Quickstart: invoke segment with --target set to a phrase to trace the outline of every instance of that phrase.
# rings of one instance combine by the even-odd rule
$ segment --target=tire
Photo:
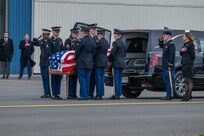
[[[129,98],[136,98],[141,94],[142,90],[134,90],[134,91],[127,88],[128,87],[123,87],[122,93],[124,97]]]
[[[180,98],[184,97],[185,93],[185,83],[184,79],[182,75],[182,72],[181,71],[177,71],[175,75],[174,87],[174,91],[173,94],[174,98]]]

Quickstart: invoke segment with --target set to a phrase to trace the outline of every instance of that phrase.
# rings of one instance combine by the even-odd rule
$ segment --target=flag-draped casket
[[[53,73],[68,73],[66,72],[76,73],[76,62],[74,54],[75,54],[75,51],[63,51],[56,53],[49,57],[50,68]],[[107,53],[107,56],[109,56],[111,50],[109,49]]]

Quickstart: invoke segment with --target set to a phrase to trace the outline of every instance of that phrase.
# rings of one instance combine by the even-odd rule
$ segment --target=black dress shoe
[[[76,100],[88,100],[88,99],[80,97]]]
[[[121,96],[116,96],[115,100],[116,99],[118,99],[119,101],[120,97]]]
[[[94,100],[94,95],[93,97],[92,95],[87,98],[93,100]]]
[[[62,100],[62,98],[58,95],[56,95],[52,97],[52,99],[57,100]]]
[[[192,100],[192,95],[188,95],[184,101],[188,101]]]
[[[32,79],[30,78],[32,77],[28,76],[28,80]]]
[[[18,79],[22,79],[22,76],[19,76]]]
[[[2,79],[5,79],[5,76],[2,76]]]
[[[114,100],[112,99],[116,99],[116,96],[114,94],[113,96],[108,99]]]
[[[40,97],[41,98],[51,98],[51,96],[46,94],[45,94]]]
[[[101,96],[98,98],[101,100],[103,100],[103,97]]]
[[[100,98],[101,97],[97,96],[93,99],[96,100],[100,100]]]
[[[75,96],[68,96],[67,99],[77,99],[79,97]]]
[[[9,79],[9,76],[7,74],[6,79]]]
[[[188,96],[189,95],[185,95],[181,100],[181,101],[185,101]]]
[[[161,98],[161,100],[172,100],[174,99],[170,96],[166,96],[166,97]]]

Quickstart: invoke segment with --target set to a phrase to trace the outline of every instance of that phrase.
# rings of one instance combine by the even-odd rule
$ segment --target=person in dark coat
[[[97,31],[98,36],[97,36],[99,41],[95,48],[94,63],[94,67],[96,87],[96,95],[95,99],[97,100],[99,99],[103,99],[104,93],[104,86],[105,74],[105,70],[104,72],[106,65],[107,67],[107,53],[109,46],[108,41],[104,38],[105,34],[105,30],[102,29]]]
[[[183,46],[180,51],[180,55],[182,56],[181,65],[182,63],[182,73],[183,77],[185,80],[185,95],[183,99],[180,101],[190,101],[188,100],[192,99],[192,88],[193,90],[192,72],[195,56],[195,50],[194,39],[191,33],[189,32],[185,32],[183,36],[184,45]]]
[[[114,86],[115,87],[114,89],[115,91],[113,95],[110,99],[120,99],[120,97],[122,94],[122,74],[124,67],[125,69],[126,63],[125,65],[125,60],[127,48],[126,44],[122,41],[121,36],[122,36],[122,32],[120,30],[116,29],[114,29],[114,35],[115,41],[113,42],[111,51],[110,55],[110,59],[112,63],[113,70]]]
[[[79,46],[76,47],[75,55],[77,71],[77,75],[79,80],[80,86],[80,99],[87,100],[88,100],[89,91],[90,85],[90,79],[91,71],[93,68],[93,59],[95,44],[89,35],[89,32],[90,28],[85,26],[82,26],[81,29],[81,33],[83,38],[80,39]]]
[[[55,26],[57,27],[51,27],[52,29],[52,34],[53,34],[51,38],[50,39],[52,45],[51,48],[52,54],[56,54],[56,53],[64,50],[63,42],[61,38],[59,37],[60,29],[62,27],[58,26]],[[59,100],[63,99],[60,96],[61,84],[62,76],[60,75],[52,75],[51,77],[52,91],[53,95],[52,99]]]
[[[94,69],[95,71],[94,67],[91,73],[90,84],[89,95],[89,99],[94,99],[94,92],[96,84],[95,77],[95,73]],[[96,31],[97,23],[93,23],[95,24],[91,24],[87,26],[90,27],[89,35],[93,41],[96,47],[97,42],[98,44],[97,34],[96,36],[97,30]]]
[[[161,98],[161,100],[172,100],[172,94],[174,83],[174,78],[175,72],[174,68],[175,56],[175,45],[171,39],[171,35],[172,35],[170,31],[164,31],[161,38],[159,40],[159,47],[163,49],[162,58],[162,71],[163,79],[165,83],[167,94],[165,97]]]
[[[0,39],[0,60],[2,63],[2,75],[3,73],[2,79],[6,79],[4,78],[8,79],[10,74],[10,63],[12,60],[14,52],[13,40],[9,38],[8,33],[9,32],[5,32],[4,34],[4,38],[2,39]]]
[[[52,44],[49,38],[50,33],[51,31],[47,29],[42,29],[43,33],[43,39],[39,40],[37,39],[33,39],[33,45],[35,46],[39,46],[41,51],[40,58],[40,62],[39,67],[40,65],[41,76],[43,84],[44,91],[44,95],[41,96],[41,98],[50,98],[51,96],[49,81],[49,65],[48,58],[52,55],[51,48]]]
[[[70,37],[67,39],[66,40],[64,46],[65,44],[65,50],[72,51],[76,50],[77,46],[79,46],[79,41],[78,39],[79,29],[77,28],[73,29],[70,29],[71,33]],[[69,75],[68,93],[68,99],[77,99],[76,91],[77,89],[77,75]]]
[[[34,48],[31,41],[29,39],[29,35],[27,34],[24,35],[24,40],[20,41],[19,49],[21,50],[20,63],[20,74],[18,78],[18,79],[22,79],[24,68],[27,67],[28,71],[28,79],[32,78],[31,77],[32,72],[31,69],[35,64],[35,63],[31,58],[32,53],[33,55],[34,49]]]

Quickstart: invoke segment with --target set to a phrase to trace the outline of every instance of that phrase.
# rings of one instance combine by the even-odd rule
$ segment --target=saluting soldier
[[[77,69],[77,75],[79,80],[80,86],[80,99],[84,100],[88,100],[89,91],[90,85],[90,79],[91,71],[93,68],[93,59],[95,44],[92,39],[89,35],[89,32],[90,28],[86,26],[82,26],[81,29],[81,33],[83,38],[80,39],[79,46],[76,47],[75,56],[76,61],[77,61],[76,65]]]
[[[97,34],[98,42],[95,48],[94,65],[95,78],[96,86],[96,95],[95,100],[103,99],[104,93],[104,86],[105,74],[105,70],[104,72],[106,65],[107,67],[107,51],[109,47],[108,41],[104,38],[105,34],[105,30],[103,29],[99,30],[98,29]]]
[[[51,47],[52,54],[56,54],[56,53],[64,50],[63,43],[62,39],[60,38],[59,37],[60,29],[61,27],[59,26],[55,26],[57,27],[51,27],[52,29],[52,34],[53,34],[51,38],[50,38],[52,46]],[[58,100],[63,99],[60,96],[61,83],[62,77],[61,75],[53,75],[51,76],[52,92],[53,96],[52,99],[54,99]]]
[[[38,41],[38,39],[34,38],[32,43],[33,43],[34,46],[39,46],[41,51],[40,58],[40,64],[39,64],[40,66],[41,76],[43,84],[44,91],[44,95],[41,96],[41,98],[49,98],[51,97],[50,93],[49,78],[49,64],[48,59],[51,55],[52,54],[51,49],[51,42],[49,38],[50,33],[51,31],[47,29],[42,29],[43,33],[43,39],[42,39]]]
[[[165,83],[166,87],[167,95],[164,97],[160,99],[164,100],[172,100],[172,96],[171,94],[173,90],[174,77],[175,73],[174,67],[175,55],[175,45],[171,39],[171,35],[172,35],[170,31],[164,31],[161,38],[159,40],[159,47],[163,49],[162,58],[162,69],[163,79]]]
[[[91,73],[90,83],[89,96],[90,99],[94,99],[94,93],[96,81],[95,83],[95,71],[94,70],[96,69],[93,69]],[[97,30],[96,31],[97,23],[93,23],[95,24],[91,24],[87,27],[90,27],[89,35],[92,39],[96,47],[97,42],[98,44],[97,34],[96,36]]]
[[[78,36],[79,32],[79,29],[77,28],[73,28],[75,29],[70,29],[71,33],[70,37],[67,39],[66,40],[64,46],[65,44],[65,50],[72,51],[76,49],[76,48],[79,44]],[[77,85],[77,75],[69,75],[69,83],[68,90],[69,94],[68,92],[68,97],[66,98],[71,99],[76,99],[77,97],[76,93]]]
[[[122,94],[122,74],[123,70],[125,67],[126,48],[127,48],[125,43],[121,40],[122,32],[120,30],[116,29],[114,29],[114,36],[115,40],[112,45],[112,47],[110,55],[110,59],[112,63],[113,69],[114,86],[114,91],[115,91],[113,95],[110,99],[120,99],[120,97]]]

